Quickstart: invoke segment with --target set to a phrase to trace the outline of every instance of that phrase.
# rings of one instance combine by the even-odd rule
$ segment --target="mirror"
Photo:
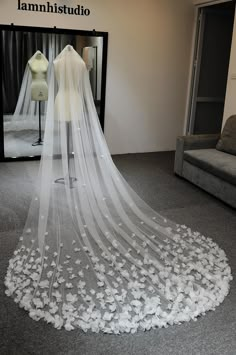
[[[63,49],[68,44],[72,45],[84,60],[88,70],[93,97],[102,128],[104,124],[105,96],[107,52],[107,42],[108,34],[105,32],[85,31],[23,27],[17,26],[1,26],[1,32],[0,45],[2,62],[1,79],[2,83],[1,88],[1,123],[0,128],[2,137],[1,152],[1,160],[21,159],[32,159],[39,158],[41,154],[43,143],[45,120],[47,108],[47,99],[43,99],[38,101],[34,101],[31,94],[32,70],[30,70],[28,61],[39,51],[45,56],[48,61],[47,74],[48,79],[53,66],[53,60]]]

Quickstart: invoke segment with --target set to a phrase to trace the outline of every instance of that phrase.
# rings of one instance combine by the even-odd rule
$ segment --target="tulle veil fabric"
[[[49,81],[49,90],[43,151],[35,193],[32,200],[26,224],[15,252],[10,261],[5,281],[7,295],[12,296],[19,305],[29,312],[30,317],[36,320],[43,319],[58,329],[63,328],[71,330],[77,327],[87,331],[111,333],[134,332],[173,324],[194,319],[219,305],[229,291],[229,283],[232,277],[225,253],[213,241],[183,225],[177,225],[158,214],[141,199],[127,183],[114,165],[101,129],[93,99],[85,63],[74,49],[69,45],[56,57]]]

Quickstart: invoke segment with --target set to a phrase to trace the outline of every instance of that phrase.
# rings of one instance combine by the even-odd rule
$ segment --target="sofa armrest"
[[[202,149],[206,149],[215,148],[218,141],[220,137],[220,134],[202,134],[200,135],[195,135],[181,136],[177,137],[177,141],[181,140],[184,150]]]
[[[218,141],[220,137],[220,134],[203,134],[199,135],[195,135],[181,136],[177,137],[176,147],[175,160],[175,164],[174,169],[175,173],[181,176],[182,176],[183,159],[184,151],[188,150],[201,149],[206,149],[215,148]]]

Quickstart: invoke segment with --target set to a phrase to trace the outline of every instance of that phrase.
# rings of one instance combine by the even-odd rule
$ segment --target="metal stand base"
[[[67,173],[66,177],[62,177],[55,180],[53,181],[56,183],[67,185],[71,189],[75,187],[74,184],[77,180],[77,178],[69,176],[70,172],[70,135],[70,131],[71,127],[70,126],[70,122],[66,122],[66,126],[67,144],[67,157],[68,175]]]
[[[43,141],[39,138],[36,142],[31,145],[34,146],[43,145]]]
[[[73,183],[77,181],[77,178],[73,177],[68,177],[70,178],[59,178],[54,181],[56,183],[67,185],[69,185],[70,190],[71,189],[75,187],[73,184]]]

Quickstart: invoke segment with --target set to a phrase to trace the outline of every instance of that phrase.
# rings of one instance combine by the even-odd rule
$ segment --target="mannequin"
[[[84,47],[83,50],[83,59],[86,64],[87,69],[89,72],[92,68],[93,69],[94,52],[94,48],[92,47]]]
[[[31,92],[31,100],[40,102],[39,103],[39,136],[38,140],[34,143],[32,145],[34,146],[41,145],[43,141],[42,142],[41,133],[41,101],[47,101],[48,99],[48,92],[47,77],[48,61],[44,55],[39,51],[38,50],[28,62],[30,70],[32,75]]]
[[[97,75],[98,77],[97,68],[97,49],[96,45],[95,47],[89,46],[91,47],[84,47],[82,52],[82,56],[89,74],[90,82],[93,95],[95,101],[97,98]]]
[[[76,85],[71,86],[71,79],[76,81],[79,75],[78,68],[78,57],[74,55],[74,50],[71,45],[67,45],[64,49],[63,55],[53,61],[55,75],[59,88],[55,100],[55,120],[57,120],[59,125],[66,124],[66,139],[67,155],[68,175],[63,178],[56,179],[55,182],[69,185],[70,188],[73,188],[73,182],[77,181],[77,179],[70,176],[70,158],[72,154],[70,149],[71,131],[71,122],[74,116],[73,113],[73,109],[78,111],[81,106],[81,97],[77,89]],[[60,74],[63,69],[65,65],[65,59],[71,56],[70,61],[72,65],[72,77],[69,75],[62,79],[61,80]],[[78,119],[76,116],[76,120]]]
[[[59,88],[57,95],[55,99],[55,119],[61,121],[70,122],[73,118],[72,110],[79,106],[80,100],[81,102],[81,97],[76,89],[76,85],[74,85],[72,89],[68,82],[68,81],[72,79],[77,80],[79,74],[78,69],[78,58],[72,54],[74,50],[71,45],[67,45],[64,49],[63,55],[57,59],[53,61],[54,67],[55,76],[57,80]],[[73,74],[73,78],[70,78],[70,76],[65,77],[62,81],[60,78],[60,72],[62,71],[65,64],[65,58],[68,56],[72,58],[72,62],[73,68],[72,67]]]
[[[31,100],[36,101],[47,101],[48,99],[48,92],[47,77],[48,61],[44,55],[39,51],[38,50],[28,62],[30,70],[32,75],[31,92]]]

